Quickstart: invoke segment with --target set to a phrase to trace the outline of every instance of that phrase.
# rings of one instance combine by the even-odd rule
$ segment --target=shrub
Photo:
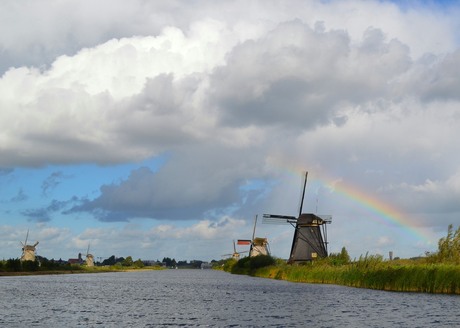
[[[24,261],[20,264],[22,264],[22,270],[27,272],[32,271],[37,271],[39,267],[39,265],[38,261]]]
[[[226,260],[224,264],[223,265],[223,270],[227,272],[231,272],[233,267],[234,267],[237,262],[237,260],[233,258],[229,258],[231,259]]]
[[[22,267],[21,268],[21,263],[20,259],[8,259],[5,264],[5,271],[14,272],[20,272]]]
[[[275,260],[274,258],[268,255],[257,255],[259,256],[251,257],[250,256],[249,266],[251,270],[254,270],[260,268],[269,266],[274,265],[276,261]]]
[[[274,258],[268,255],[259,255],[254,257],[246,257],[241,259],[232,267],[231,272],[238,274],[252,274],[258,269],[269,266],[275,265],[276,261]]]
[[[135,266],[133,267],[139,268],[143,268],[144,266],[144,264],[141,259],[136,260],[133,264]]]

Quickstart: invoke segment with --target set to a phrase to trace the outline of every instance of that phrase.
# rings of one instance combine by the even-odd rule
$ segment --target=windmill
[[[90,248],[90,244],[88,244],[88,246],[86,256],[85,263],[86,261],[86,266],[91,267],[95,266],[94,265],[94,257],[93,255],[89,253]]]
[[[28,229],[26,236],[25,242],[23,244],[21,241],[22,250],[21,261],[35,261],[35,253],[36,247],[39,243],[38,241],[33,245],[27,245],[28,235],[29,235],[29,231]]]
[[[303,191],[301,195],[301,202],[298,217],[281,215],[264,214],[264,223],[290,223],[295,229],[290,255],[288,263],[296,263],[310,261],[314,260],[318,258],[323,258],[328,256],[327,245],[327,231],[326,224],[330,224],[333,218],[329,215],[323,215],[319,216],[311,213],[302,213],[303,205],[305,194],[308,172],[305,173],[303,187]]]
[[[237,243],[239,245],[250,245],[249,256],[252,257],[260,255],[270,255],[269,246],[267,238],[255,237],[256,226],[257,222],[257,216],[256,214],[254,223],[252,239],[250,240],[243,240],[239,239]]]
[[[240,254],[242,253],[246,253],[249,251],[241,252],[237,252],[236,249],[235,241],[233,239],[233,250],[234,250],[232,254],[225,254],[221,256],[227,257],[231,256],[234,259],[239,260],[240,258]]]

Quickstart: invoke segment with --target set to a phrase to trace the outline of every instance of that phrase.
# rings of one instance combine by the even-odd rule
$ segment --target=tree
[[[134,262],[134,266],[137,268],[143,268],[144,266],[144,264],[142,260],[140,259],[139,259]]]
[[[170,257],[167,257],[163,258],[162,262],[168,267],[172,267],[176,266],[176,260],[174,259],[168,258]]]
[[[345,247],[342,247],[341,252],[339,253],[333,253],[329,254],[328,258],[325,259],[327,262],[333,265],[342,265],[350,263],[351,260],[349,255],[348,252]]]
[[[5,266],[6,271],[14,272],[18,272],[21,271],[21,263],[20,259],[11,259],[11,258],[7,260]]]
[[[113,255],[103,261],[102,264],[103,265],[113,265],[117,262],[116,261],[115,255]]]
[[[460,263],[460,225],[454,233],[453,229],[453,225],[451,223],[448,227],[447,236],[439,239],[438,244],[438,252],[433,255],[434,259],[438,262]]]
[[[134,263],[132,258],[133,257],[129,256],[127,257],[122,261],[122,265],[125,266],[133,266],[133,262]]]
[[[27,260],[22,262],[22,270],[28,272],[33,271],[37,271],[39,267],[39,264],[37,260],[33,261]]]
[[[345,264],[350,262],[351,260],[350,256],[349,256],[348,252],[345,247],[342,247],[341,252],[339,256],[339,259]]]

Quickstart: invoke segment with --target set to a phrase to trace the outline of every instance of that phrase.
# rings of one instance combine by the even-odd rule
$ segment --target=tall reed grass
[[[460,294],[460,266],[451,264],[429,264],[422,261],[383,261],[380,257],[366,256],[352,263],[341,265],[330,265],[327,261],[310,263],[303,265],[288,265],[284,264],[261,268],[254,272],[254,276],[285,280],[295,282],[335,284],[353,287],[366,288],[390,291]]]

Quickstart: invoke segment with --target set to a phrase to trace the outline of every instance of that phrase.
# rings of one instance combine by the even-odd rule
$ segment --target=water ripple
[[[188,327],[390,327],[449,327],[460,326],[460,297],[456,296],[385,292],[328,285],[297,284],[281,281],[241,276],[210,270],[165,270],[122,273],[82,274],[47,276],[0,277],[0,327]]]

